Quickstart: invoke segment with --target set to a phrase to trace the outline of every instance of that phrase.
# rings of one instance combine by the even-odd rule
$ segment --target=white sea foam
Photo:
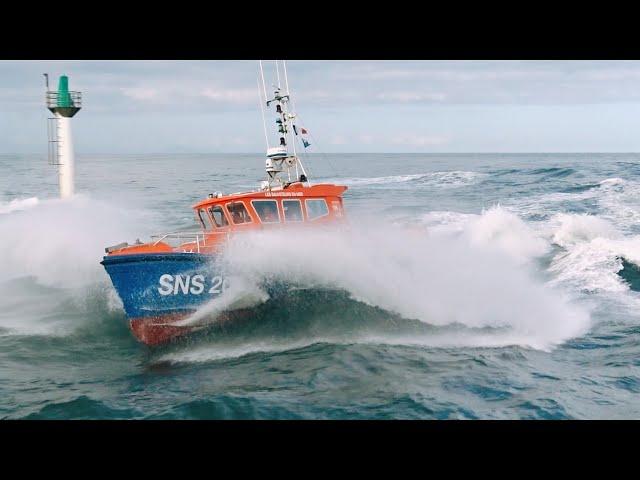
[[[0,202],[0,214],[8,214],[13,212],[18,211],[26,210],[32,208],[37,205],[39,201],[37,197],[29,197],[31,198],[18,199],[14,199],[8,202]]]
[[[4,210],[0,217],[0,248],[3,254],[0,271],[0,287],[3,293],[0,297],[0,326],[8,335],[50,335],[67,334],[77,328],[77,318],[63,312],[77,305],[80,310],[88,292],[98,284],[108,286],[108,279],[100,263],[105,246],[123,241],[133,241],[140,232],[140,224],[149,224],[149,217],[146,213],[129,207],[125,209],[114,204],[96,200],[84,195],[77,195],[67,200],[51,199],[41,200],[34,198],[13,201],[3,205]],[[104,288],[109,309],[118,309],[121,305],[112,288]]]
[[[208,362],[217,360],[239,358],[247,355],[261,353],[277,353],[307,347],[323,341],[319,339],[315,339],[284,342],[271,341],[245,342],[241,344],[227,345],[216,344],[215,346],[210,345],[173,352],[162,355],[157,359],[157,362],[183,363],[195,363]],[[334,338],[326,341],[332,343],[340,343],[340,340]]]
[[[608,292],[613,293],[629,292],[629,285],[617,274],[622,268],[622,257],[633,263],[640,263],[640,237],[632,235],[640,222],[640,183],[630,180],[615,177],[605,179],[580,192],[555,192],[519,202],[512,207],[521,213],[532,214],[543,214],[549,218],[545,221],[531,223],[539,234],[552,244],[561,248],[552,259],[548,271],[553,277],[551,284],[586,293]],[[598,215],[567,213],[562,211],[566,202],[589,202],[598,210]]]
[[[618,177],[605,179],[582,191],[576,192],[555,192],[538,195],[515,201],[510,207],[520,214],[527,215],[547,215],[561,212],[564,208],[564,204],[571,202],[588,202],[597,207],[599,216],[613,223],[620,231],[627,231],[640,224],[640,182],[622,179]]]
[[[482,331],[460,328],[437,331],[432,331],[427,334],[409,336],[393,334],[384,335],[380,334],[353,334],[346,337],[334,336],[311,336],[305,339],[291,340],[279,340],[244,341],[240,344],[236,343],[231,344],[219,342],[175,351],[161,355],[154,361],[159,362],[182,363],[202,363],[214,361],[236,359],[255,354],[289,352],[321,344],[342,345],[347,346],[354,345],[373,345],[410,346],[436,348],[496,348],[517,345],[528,347],[532,347],[527,341],[523,341],[522,333],[507,329],[490,331]],[[548,345],[536,345],[532,348],[548,350]]]
[[[495,206],[485,211],[482,215],[471,220],[464,231],[473,245],[481,245],[488,248],[500,250],[506,253],[519,263],[524,263],[532,259],[545,255],[549,250],[549,244],[515,214],[500,206]]]
[[[203,324],[204,323],[209,324],[215,323],[221,313],[241,309],[253,307],[265,302],[269,299],[269,295],[260,288],[254,278],[232,274],[227,277],[229,283],[229,287],[222,294],[203,305],[193,314],[174,324],[182,326]]]
[[[466,327],[508,329],[510,342],[535,348],[549,348],[586,331],[589,325],[589,315],[566,300],[558,293],[531,278],[518,264],[524,255],[537,255],[542,248],[537,240],[523,251],[513,251],[510,238],[500,241],[510,255],[482,243],[488,239],[479,234],[480,240],[471,240],[464,236],[454,239],[428,235],[415,229],[386,231],[373,227],[339,231],[301,231],[292,236],[290,232],[266,231],[243,235],[230,244],[225,255],[229,270],[235,275],[254,280],[264,278],[284,280],[295,284],[323,286],[345,289],[356,300],[394,312],[408,319],[416,319],[434,325],[462,324]],[[475,230],[491,229],[480,223]]]
[[[597,196],[597,200],[602,211],[600,215],[614,222],[620,229],[625,231],[639,224],[640,222],[640,183],[635,181],[625,180],[618,178],[612,178],[601,181],[599,187],[596,191]]]
[[[599,237],[606,238],[619,238],[620,235],[609,221],[593,215],[583,214],[570,214],[560,213],[552,217],[549,223],[552,225],[553,233],[552,239],[553,243],[566,248],[584,242],[590,241]]]
[[[609,178],[601,181],[598,183],[602,186],[610,186],[623,185],[626,183],[624,179],[617,177],[613,177],[615,178]]]
[[[472,220],[479,216],[476,214],[472,214],[449,211],[432,211],[420,216],[419,220],[420,224],[425,226],[430,233],[443,235],[452,234],[461,234]]]
[[[524,263],[544,255],[549,252],[549,245],[542,235],[534,230],[515,214],[502,206],[496,205],[484,211],[480,214],[467,214],[448,211],[444,212],[440,211],[430,212],[421,216],[420,221],[432,235],[461,235],[465,237],[471,246],[480,246],[505,253],[518,263]]]
[[[628,290],[628,286],[617,273],[622,269],[622,257],[633,263],[640,263],[640,236],[626,237],[608,220],[593,215],[560,213],[549,219],[548,226],[552,242],[563,249],[552,258],[549,270],[554,276],[552,283],[561,284],[584,292],[623,292]]]
[[[438,188],[448,188],[469,185],[477,182],[486,176],[486,174],[470,171],[440,171],[417,174],[374,177],[336,178],[323,180],[323,181],[341,184],[349,186],[386,186],[396,187],[400,184],[409,183],[413,186],[420,184]]]
[[[0,281],[33,275],[41,284],[57,287],[77,287],[104,278],[99,262],[106,246],[123,241],[133,241],[140,233],[140,224],[149,220],[144,212],[129,207],[124,208],[82,195],[77,195],[71,199],[65,200],[53,199],[40,201],[36,198],[8,203],[13,206],[11,212],[0,216],[0,247],[3,252],[3,258]]]

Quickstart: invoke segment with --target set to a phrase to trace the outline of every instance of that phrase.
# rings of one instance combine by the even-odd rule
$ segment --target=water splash
[[[243,235],[230,244],[225,254],[226,267],[236,275],[255,283],[279,281],[308,287],[337,288],[347,291],[354,300],[386,310],[407,318],[438,326],[458,324],[470,328],[494,328],[508,330],[510,342],[535,348],[547,349],[577,335],[583,334],[589,327],[589,313],[569,303],[560,293],[547,287],[520,267],[522,252],[514,257],[510,241],[501,242],[506,252],[485,245],[471,237],[448,238],[433,236],[415,229],[386,231],[374,226],[360,226],[347,230],[328,229],[312,231],[302,229],[298,232],[264,231]],[[535,237],[531,243],[537,247],[524,249],[530,254],[538,255],[541,245]],[[474,228],[482,230],[485,224],[481,223]],[[503,215],[495,211],[484,215]],[[504,338],[497,342],[503,344]]]
[[[28,197],[30,198],[18,199],[14,199],[8,202],[0,202],[0,214],[7,214],[18,211],[27,210],[34,207],[39,204],[39,199],[36,197]]]
[[[88,284],[105,278],[99,262],[106,246],[126,240],[131,241],[140,235],[140,225],[149,224],[150,217],[147,212],[97,200],[85,195],[77,195],[67,200],[54,199],[40,200],[34,198],[13,202],[12,212],[0,216],[0,243],[3,253],[3,267],[0,271],[0,281],[29,276],[35,277],[43,285],[58,287],[76,287]]]

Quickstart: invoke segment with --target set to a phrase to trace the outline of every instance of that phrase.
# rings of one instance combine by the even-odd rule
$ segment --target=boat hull
[[[201,306],[222,294],[227,285],[226,276],[218,264],[216,255],[171,252],[105,256],[101,263],[107,272],[120,299],[129,320],[131,331],[138,340],[149,345],[157,345],[199,329],[202,326],[179,325],[180,322],[196,311]]]
[[[130,330],[138,341],[147,345],[153,346],[163,344],[168,342],[175,338],[189,334],[197,329],[191,327],[171,325],[189,316],[188,312],[181,314],[174,314],[160,315],[148,317],[134,318],[129,320]]]

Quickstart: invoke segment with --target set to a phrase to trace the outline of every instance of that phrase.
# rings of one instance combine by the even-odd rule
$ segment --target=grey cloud
[[[640,61],[299,61],[288,61],[289,79],[298,114],[315,121],[317,136],[340,148],[355,144],[371,146],[409,144],[419,148],[458,148],[465,135],[457,133],[463,127],[484,141],[488,136],[483,125],[475,125],[469,115],[480,111],[497,125],[510,122],[497,112],[515,112],[511,107],[545,106],[550,108],[596,105],[613,104],[625,106],[640,104]],[[179,140],[167,138],[169,132],[181,136],[180,144],[193,149],[230,148],[259,149],[262,138],[261,118],[258,110],[257,61],[0,61],[0,141],[9,148],[19,143],[24,149],[29,142],[29,132],[34,132],[32,144],[38,146],[45,116],[43,72],[49,72],[54,83],[60,74],[70,74],[71,89],[83,91],[85,110],[79,129],[84,132],[86,144],[109,145],[102,137],[106,133],[127,129],[129,133],[122,146],[131,149],[146,148],[152,138],[158,141],[153,147],[161,151],[164,145],[173,145]],[[268,84],[273,83],[273,65],[265,62]],[[531,114],[524,108],[519,111],[522,116]],[[404,121],[411,114],[413,123]]]

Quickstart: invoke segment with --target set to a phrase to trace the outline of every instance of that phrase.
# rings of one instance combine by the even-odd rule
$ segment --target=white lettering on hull
[[[188,275],[178,275],[162,274],[159,279],[158,293],[163,296],[180,294],[185,295],[201,295],[206,289],[207,280],[204,275],[198,274],[192,276]],[[220,294],[228,288],[228,280],[220,276],[215,276],[210,279],[211,287],[206,291],[211,294]]]

